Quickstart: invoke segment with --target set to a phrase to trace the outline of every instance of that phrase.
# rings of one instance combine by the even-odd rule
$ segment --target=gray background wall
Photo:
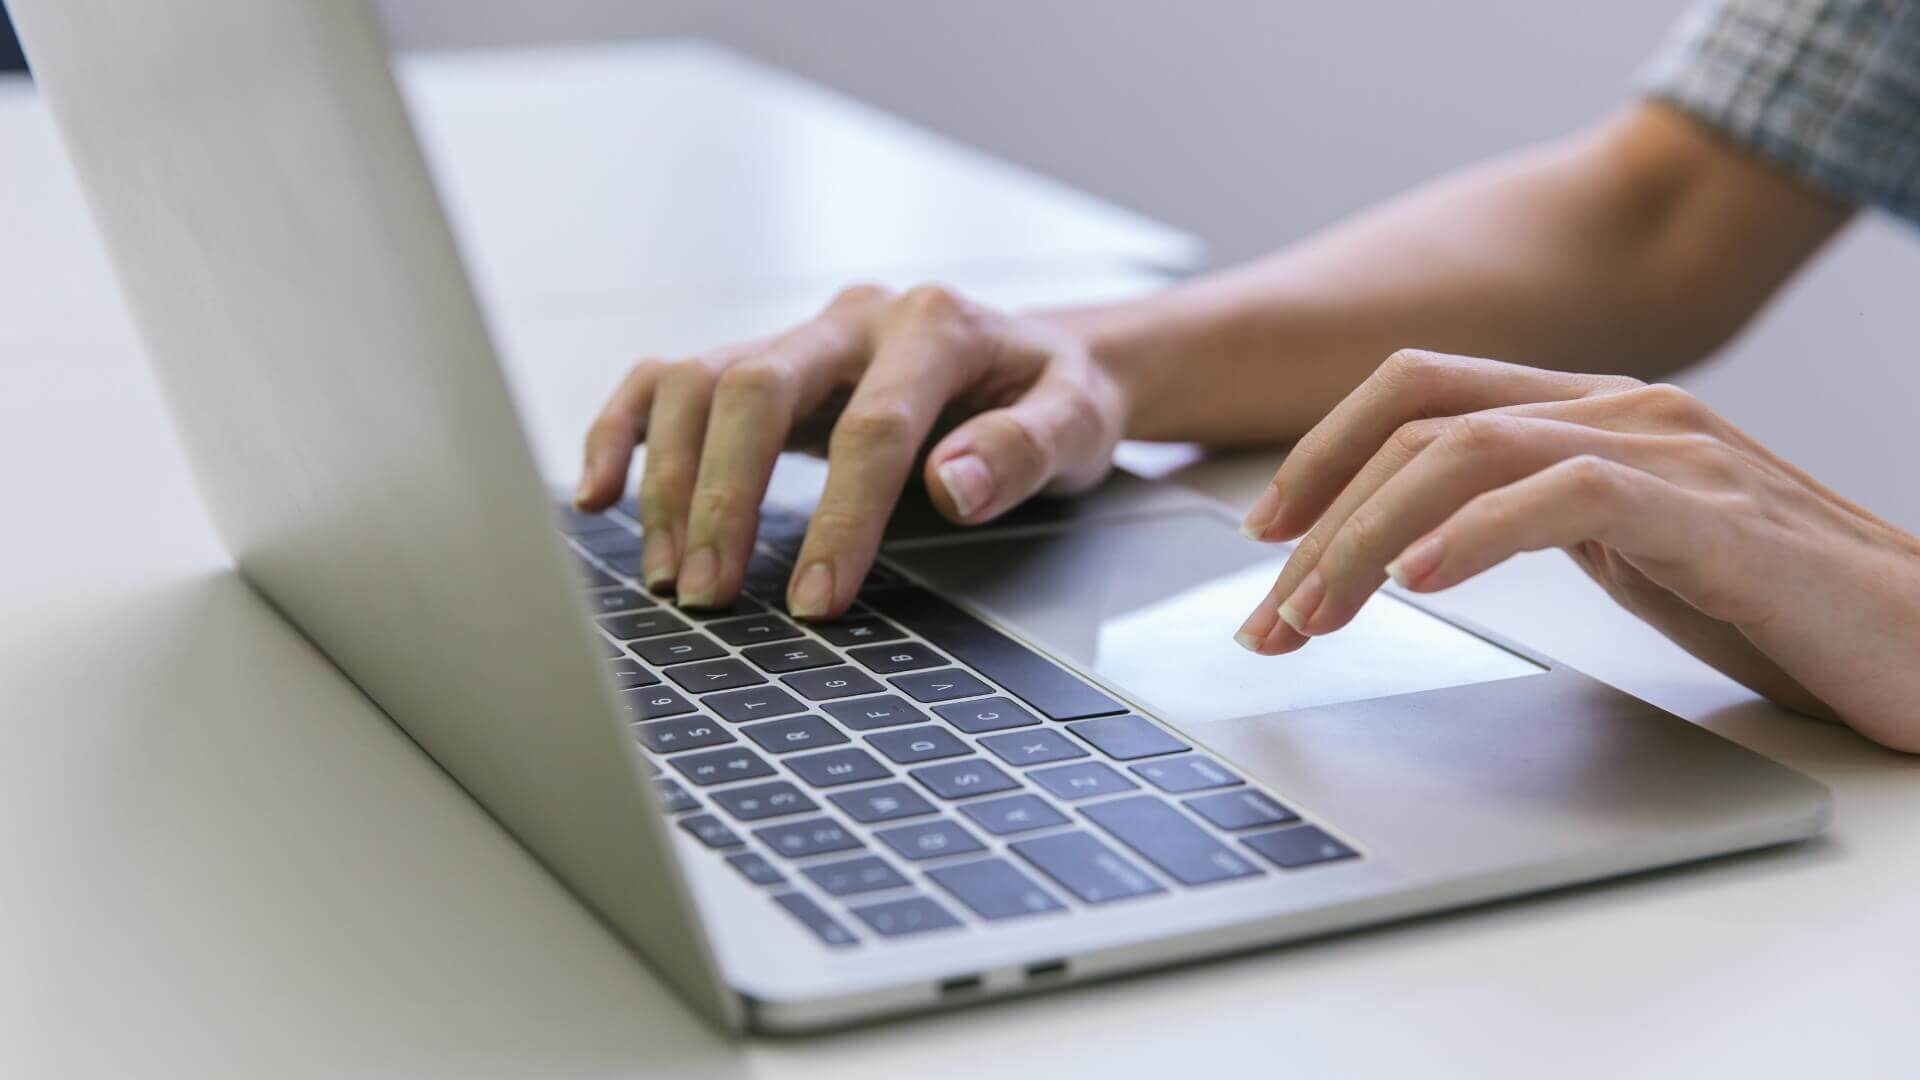
[[[1220,260],[1261,252],[1448,167],[1567,130],[1620,104],[1635,71],[1683,3],[1679,0],[1608,0],[1605,4],[1504,0],[1318,0],[1077,0],[808,0],[799,4],[745,0],[380,0],[396,43],[403,48],[472,47],[538,41],[688,35],[719,42],[1201,235]]]

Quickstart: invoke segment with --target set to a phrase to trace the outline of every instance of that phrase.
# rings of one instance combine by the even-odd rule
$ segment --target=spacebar
[[[870,605],[994,681],[1044,715],[1054,720],[1070,720],[1126,712],[1126,707],[1075,676],[955,606],[922,589],[909,587],[869,589],[861,598]]]

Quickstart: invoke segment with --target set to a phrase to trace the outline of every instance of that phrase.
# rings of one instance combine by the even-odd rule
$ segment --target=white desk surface
[[[30,98],[0,89],[0,507],[0,682],[7,737],[0,780],[0,1075],[19,1076],[495,1075],[800,1078],[1014,1076],[1911,1076],[1920,974],[1920,765],[1763,705],[1613,608],[1557,556],[1521,559],[1448,596],[1453,609],[1804,770],[1835,788],[1839,812],[1831,837],[1805,846],[1510,903],[1026,1001],[803,1040],[722,1043],[693,1021],[625,951],[231,571],[207,524],[67,173]],[[665,299],[571,309],[504,306],[500,332],[550,468],[570,460],[572,424],[631,350],[679,351],[779,322],[818,302],[829,285],[810,282],[713,291],[702,306]],[[1772,352],[1811,337],[1823,313],[1887,300],[1848,267],[1878,260],[1914,276],[1904,239],[1877,225],[1850,239],[1746,348],[1762,372]],[[1085,283],[1031,268],[971,264],[957,280],[1003,303],[1044,302],[1071,288],[1110,294],[1141,286],[1139,277],[1096,267]],[[1764,437],[1829,448],[1901,426],[1912,397],[1815,429],[1755,426]],[[1240,503],[1273,466],[1268,454],[1198,464],[1180,479]],[[1857,460],[1852,490],[1906,469]],[[1887,510],[1912,526],[1920,501],[1909,484]],[[1737,398],[1735,377],[1724,367],[1708,374]]]

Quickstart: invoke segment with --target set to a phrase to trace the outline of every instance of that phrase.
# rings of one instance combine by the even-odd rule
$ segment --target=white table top
[[[1621,613],[1556,556],[1521,559],[1446,597],[1453,609],[1802,769],[1835,788],[1839,818],[1824,841],[1020,1002],[806,1040],[723,1043],[693,1021],[631,956],[230,570],[204,518],[69,178],[31,100],[0,95],[0,233],[0,287],[0,504],[13,509],[0,536],[0,675],[8,737],[0,769],[0,1075],[485,1075],[823,1078],[1006,1075],[1156,1077],[1258,1070],[1262,1075],[1911,1075],[1915,972],[1920,969],[1920,781],[1914,762],[1765,706]],[[725,300],[547,308],[502,300],[501,335],[550,469],[565,469],[574,421],[631,350],[681,351],[790,318],[821,300],[828,284],[758,282]],[[1141,286],[1137,275],[1098,267],[1084,285],[1034,270],[972,266],[960,282],[1001,303],[1043,302],[1072,287],[1110,294]],[[1268,454],[1204,462],[1179,478],[1243,502],[1273,466]],[[1828,264],[1794,300],[1848,294],[1845,270]],[[1747,347],[1763,350],[1818,312],[1792,307]]]

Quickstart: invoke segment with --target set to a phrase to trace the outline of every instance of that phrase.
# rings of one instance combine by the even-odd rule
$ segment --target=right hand
[[[590,429],[576,504],[585,511],[602,510],[622,495],[635,445],[647,446],[638,500],[645,538],[641,569],[649,588],[676,587],[681,602],[694,606],[724,606],[737,596],[752,549],[760,506],[778,454],[815,422],[829,422],[828,477],[789,583],[789,609],[803,619],[833,617],[848,608],[876,554],[884,526],[936,422],[951,408],[969,417],[932,447],[922,476],[936,509],[957,524],[977,524],[998,516],[1037,492],[1074,492],[1094,486],[1106,473],[1131,407],[1121,383],[1095,361],[1084,339],[1060,322],[1001,313],[970,302],[937,285],[900,293],[859,285],[841,292],[818,317],[782,334],[679,361],[643,360],[633,367]]]

